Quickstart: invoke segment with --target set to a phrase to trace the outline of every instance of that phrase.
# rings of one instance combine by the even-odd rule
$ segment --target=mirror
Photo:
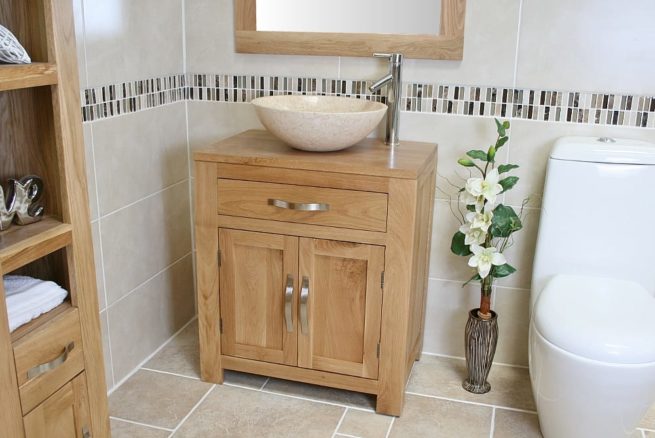
[[[398,52],[409,58],[461,60],[463,53],[465,0],[378,0],[235,0],[235,39],[237,52],[250,53],[356,56],[368,57],[377,52],[389,53]]]

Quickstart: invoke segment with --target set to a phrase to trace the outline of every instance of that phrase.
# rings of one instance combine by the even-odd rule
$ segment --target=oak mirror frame
[[[466,0],[442,0],[439,34],[410,35],[406,34],[346,33],[257,31],[256,18],[256,0],[235,0],[235,36],[236,52],[243,53],[278,54],[369,57],[374,53],[402,53],[406,58],[452,60],[461,60],[463,56],[465,11]]]

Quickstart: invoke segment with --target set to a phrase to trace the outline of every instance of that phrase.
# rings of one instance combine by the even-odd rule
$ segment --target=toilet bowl
[[[587,137],[566,137],[557,141],[549,159],[533,273],[531,296],[529,359],[531,382],[544,438],[610,438],[629,437],[655,399],[655,273],[649,253],[655,246],[655,234],[647,232],[648,222],[655,214],[655,202],[648,202],[648,191],[655,186],[655,145],[643,142],[625,141],[606,142]]]

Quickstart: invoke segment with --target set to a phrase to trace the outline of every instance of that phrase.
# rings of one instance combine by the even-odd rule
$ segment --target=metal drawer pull
[[[32,379],[41,375],[47,372],[55,369],[62,365],[67,359],[69,354],[74,348],[74,342],[70,342],[65,348],[63,352],[57,357],[51,361],[36,366],[28,370],[27,375],[27,379]]]
[[[268,198],[268,204],[274,206],[278,208],[286,209],[298,211],[329,211],[331,205],[324,203],[297,203],[276,199]]]
[[[82,438],[91,438],[91,434],[87,426],[84,426],[82,429]]]
[[[303,275],[302,282],[300,300],[300,311],[301,327],[302,333],[306,335],[309,331],[308,326],[308,316],[307,303],[309,296],[309,278]]]
[[[292,303],[294,280],[292,274],[288,274],[287,279],[285,291],[285,314],[286,328],[288,332],[293,332],[292,307]]]

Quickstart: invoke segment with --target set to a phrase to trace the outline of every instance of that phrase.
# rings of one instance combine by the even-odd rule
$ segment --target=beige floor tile
[[[353,409],[349,409],[346,414],[338,430],[339,433],[362,438],[385,438],[393,417]]]
[[[536,414],[525,413],[500,409],[496,409],[495,424],[493,438],[542,438],[539,426],[538,418]]]
[[[419,396],[408,395],[402,416],[396,419],[392,427],[390,437],[395,438],[449,437],[484,438],[489,436],[491,424],[492,408],[483,406],[454,402]]]
[[[280,437],[331,437],[344,412],[344,408],[285,397],[272,394],[226,386],[216,386],[212,391],[176,433],[175,437],[191,438],[196,437],[228,437],[232,438],[245,437],[249,438]]]
[[[410,392],[437,396],[528,410],[535,410],[528,370],[529,369],[499,365],[494,365],[491,370],[489,380],[492,389],[489,393],[481,395],[472,394],[462,389],[461,382],[466,376],[465,360],[424,355],[419,362],[416,362],[407,389]]]
[[[655,405],[653,405],[642,420],[640,427],[647,429],[651,429],[655,430]]]
[[[146,368],[169,372],[186,376],[200,378],[199,355],[198,326],[197,319],[191,323],[149,361],[143,366]],[[259,389],[265,382],[267,377],[227,370],[225,372],[225,382],[227,383]]]
[[[110,419],[111,434],[111,438],[167,438],[171,433],[164,430],[147,427],[114,419]]]
[[[140,370],[130,378],[109,397],[110,416],[166,428],[175,428],[210,388],[210,384],[182,377],[150,371]]]
[[[268,391],[276,393],[300,397],[308,398],[316,400],[342,404],[348,406],[373,409],[375,408],[375,398],[371,395],[355,392],[319,386],[284,380],[271,378],[268,383],[264,386],[264,391]]]
[[[651,431],[644,431],[644,438],[655,438],[655,432]],[[642,438],[640,437],[637,435],[638,438]]]

